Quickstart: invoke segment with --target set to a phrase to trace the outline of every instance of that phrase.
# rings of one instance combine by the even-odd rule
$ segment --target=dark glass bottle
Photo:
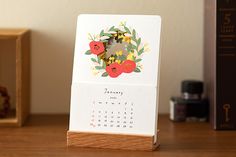
[[[207,121],[208,119],[209,107],[208,102],[207,100],[202,98],[203,88],[203,82],[194,80],[183,80],[181,84],[181,97],[171,97],[170,102],[170,119],[174,121]]]

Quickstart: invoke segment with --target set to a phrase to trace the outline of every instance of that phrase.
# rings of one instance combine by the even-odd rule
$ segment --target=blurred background
[[[82,13],[126,14],[156,14],[162,16],[161,53],[160,99],[159,102],[159,113],[169,113],[169,100],[170,96],[180,94],[180,82],[184,79],[195,79],[202,80],[203,62],[203,0],[118,0],[61,0],[0,0],[0,28],[28,28],[32,30],[31,61],[31,113],[69,113],[70,103],[70,89],[72,74],[74,47],[77,16]]]

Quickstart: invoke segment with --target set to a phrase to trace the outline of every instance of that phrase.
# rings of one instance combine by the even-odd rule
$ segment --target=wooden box
[[[0,118],[0,126],[22,126],[27,117],[29,113],[29,99],[30,81],[29,77],[30,73],[30,34],[29,30],[25,29],[0,29],[0,86],[1,86],[7,89],[10,100],[10,111],[5,118]]]

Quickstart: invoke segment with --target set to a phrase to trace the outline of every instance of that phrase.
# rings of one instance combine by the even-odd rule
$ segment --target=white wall
[[[162,16],[163,25],[162,29],[161,54],[162,52],[160,99],[160,112],[168,112],[169,107],[168,103],[170,95],[178,95],[180,88],[180,81],[187,78],[202,79],[203,33],[203,0],[111,0],[19,0],[0,0],[0,27],[29,27],[32,31],[31,80],[31,113],[65,113],[69,112],[70,90],[73,56],[76,22],[77,15],[81,13],[102,13],[125,14],[158,14]]]

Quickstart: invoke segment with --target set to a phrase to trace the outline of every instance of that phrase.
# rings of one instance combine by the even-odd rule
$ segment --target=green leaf
[[[135,45],[131,44],[132,48],[133,49],[137,49],[137,47]]]
[[[100,33],[100,36],[106,36],[111,37],[112,35],[108,33],[104,33],[104,31],[103,29]]]
[[[102,66],[96,66],[94,67],[98,70],[104,69]]]
[[[105,71],[102,75],[102,77],[107,77],[108,75],[107,71],[106,73]]]
[[[141,38],[140,37],[137,41],[137,48],[139,46],[141,42]]]
[[[113,37],[112,36],[112,35],[108,33],[103,33],[102,37],[103,36]]]
[[[97,56],[98,62],[100,65],[101,61],[101,60],[99,56]]]
[[[137,63],[141,61],[143,60],[139,58],[140,59],[135,60],[136,64]]]
[[[106,69],[106,65],[104,60],[102,66],[105,70]]]
[[[93,36],[89,33],[89,36],[91,40],[94,40]]]
[[[125,31],[130,34],[131,34],[130,30],[125,26],[124,27]]]
[[[136,42],[137,42],[136,38],[133,36],[132,35],[131,39]]]
[[[91,61],[96,62],[98,61],[94,58],[91,58]]]
[[[144,51],[144,47],[138,51],[138,55],[140,56]]]
[[[106,42],[107,44],[108,40],[101,40],[101,42]]]
[[[127,47],[126,49],[129,53],[131,51],[130,47]]]
[[[131,59],[136,60],[136,57],[134,56],[131,57],[133,58]]]
[[[123,55],[118,58],[122,61],[126,60],[126,56]]]
[[[103,29],[100,33],[100,36],[103,36],[104,32],[104,31]]]
[[[136,33],[135,29],[133,29],[132,34],[133,37],[136,41]]]
[[[108,30],[111,31],[115,31],[115,26],[113,26]]]
[[[91,55],[91,51],[89,50],[88,50],[84,53],[87,55]]]
[[[138,68],[137,68],[133,71],[138,73],[142,71]]]
[[[127,51],[130,52],[132,48],[132,45],[130,43],[127,47]]]

